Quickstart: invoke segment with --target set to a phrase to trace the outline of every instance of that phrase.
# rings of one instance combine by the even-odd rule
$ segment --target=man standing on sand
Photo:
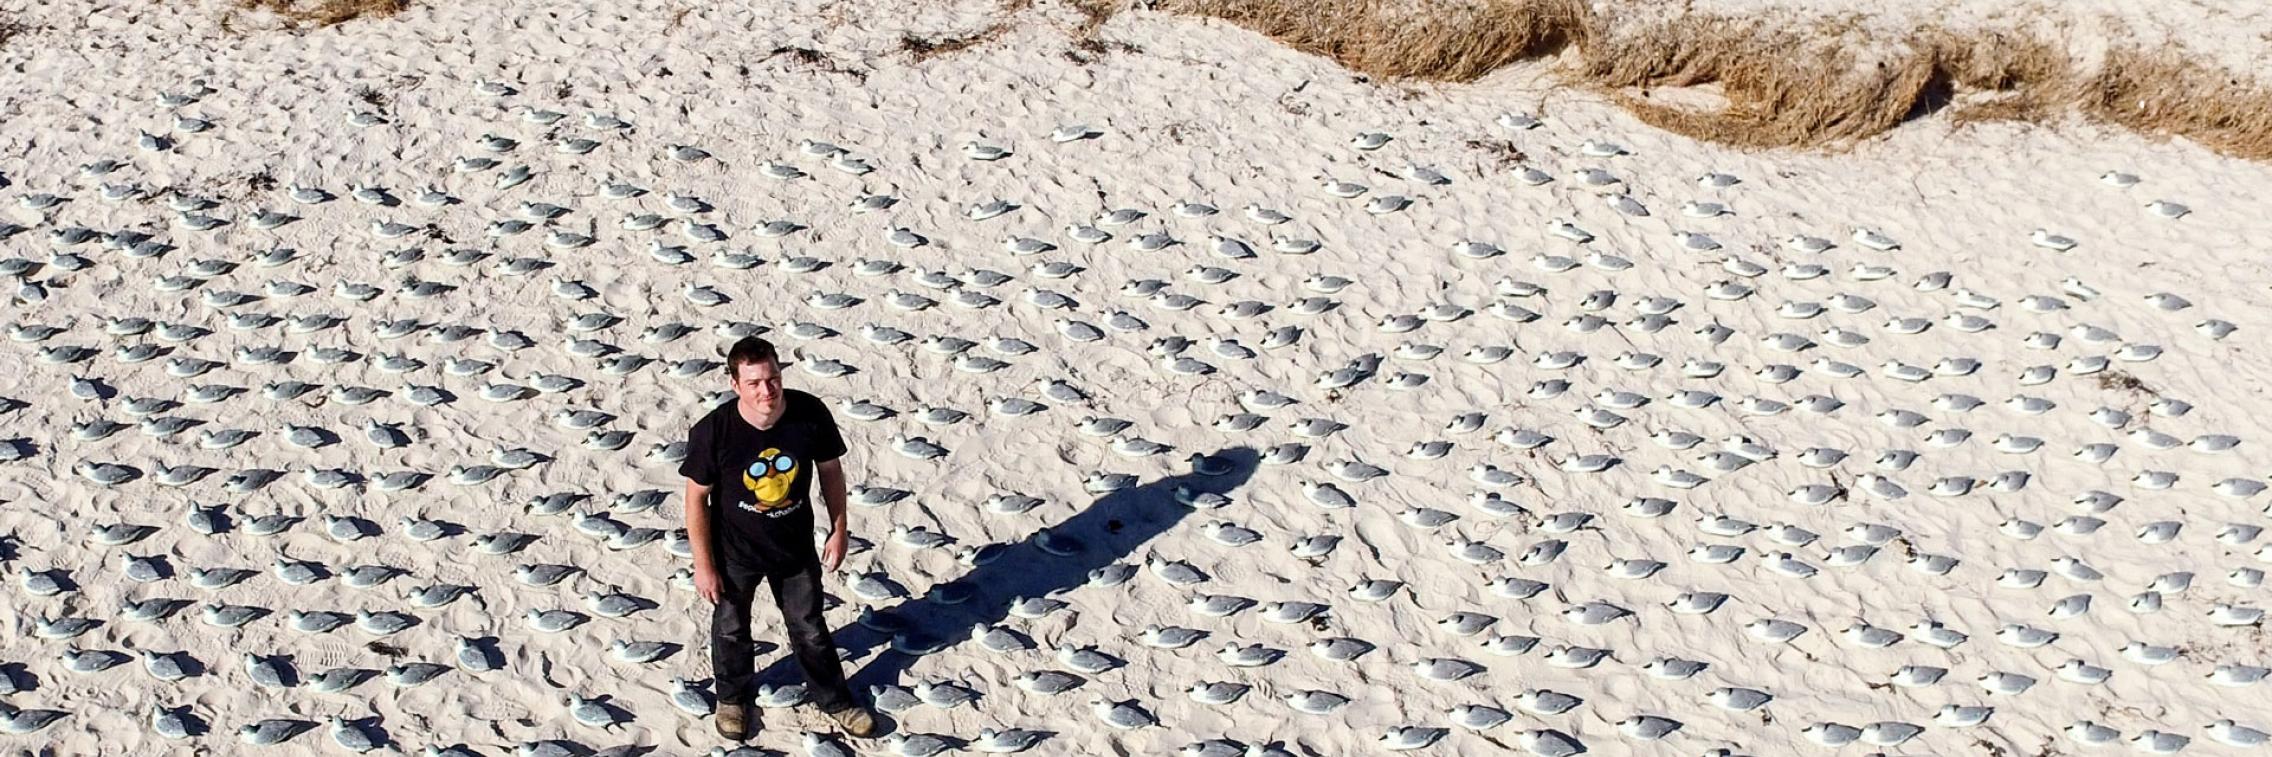
[[[750,336],[733,344],[725,365],[736,398],[708,413],[691,428],[680,472],[687,480],[685,509],[696,591],[714,605],[711,647],[718,705],[714,717],[719,734],[738,741],[749,736],[754,657],[751,606],[758,583],[768,583],[785,624],[789,648],[807,679],[809,699],[855,737],[871,737],[876,731],[875,714],[854,700],[821,609],[821,570],[836,571],[847,549],[846,483],[839,459],[847,449],[827,407],[812,394],[783,388],[777,349],[766,340]],[[816,475],[832,526],[824,548],[814,552],[811,495]]]

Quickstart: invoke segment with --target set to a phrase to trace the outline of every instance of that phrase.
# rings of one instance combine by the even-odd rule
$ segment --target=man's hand
[[[821,555],[823,565],[827,571],[834,572],[839,568],[848,548],[848,535],[846,529],[839,527],[832,530],[824,545]]]
[[[722,581],[718,572],[715,568],[705,565],[699,565],[694,568],[694,586],[699,596],[713,604],[719,603],[722,592]]]

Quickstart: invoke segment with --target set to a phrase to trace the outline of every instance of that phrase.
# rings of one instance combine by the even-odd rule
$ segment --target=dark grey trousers
[[[854,705],[831,634],[822,614],[821,570],[817,562],[771,570],[755,565],[739,563],[720,553],[718,566],[722,583],[720,601],[714,606],[711,653],[715,678],[714,687],[719,703],[749,702],[756,692],[752,679],[755,660],[751,613],[755,590],[760,582],[769,583],[785,627],[788,647],[808,681],[808,703],[830,713]]]

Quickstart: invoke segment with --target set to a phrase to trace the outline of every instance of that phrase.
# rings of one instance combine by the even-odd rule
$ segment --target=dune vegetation
[[[1650,124],[1694,138],[1749,148],[1825,148],[1851,144],[1922,116],[1943,113],[1961,123],[2006,120],[2040,122],[2076,114],[2150,135],[2185,137],[2228,156],[2272,160],[2272,88],[2201,62],[2183,50],[2117,47],[2087,65],[2060,45],[2016,31],[1919,28],[1892,40],[1863,32],[1854,17],[1795,23],[1780,19],[1688,15],[1637,20],[1598,12],[1580,0],[1156,0],[1141,5],[1153,11],[1220,19],[1381,81],[1469,82],[1516,61],[1550,59],[1571,85],[1596,88]],[[323,27],[359,18],[391,16],[409,7],[411,0],[237,0],[244,9],[271,11],[296,27]],[[907,37],[903,46],[916,62],[957,52],[997,39],[1007,18],[976,34],[937,39]],[[1127,0],[1069,0],[1083,17],[1076,35],[1087,41],[1110,19],[1137,6]],[[1709,105],[1656,96],[1670,89],[1705,92]],[[1008,0],[1006,15],[1028,10],[1033,0]]]
[[[1854,19],[1831,18],[1805,23],[1754,18],[1684,16],[1635,21],[1595,13],[1581,0],[1158,0],[1154,10],[1221,19],[1374,78],[1468,82],[1515,61],[1550,59],[1573,85],[1598,88],[1651,124],[1695,138],[1745,147],[1826,147],[1876,135],[1919,116],[1944,112],[1961,122],[1996,120],[2042,121],[2073,113],[2149,134],[2186,137],[2227,155],[2259,160],[2272,158],[2272,89],[2201,63],[2180,49],[2116,48],[2088,67],[2059,45],[2018,32],[1920,28],[1894,40],[1864,35]],[[1713,108],[1665,102],[1650,93],[1665,88],[1701,88],[1712,93]],[[1116,5],[1106,0],[1083,0],[1092,19]]]

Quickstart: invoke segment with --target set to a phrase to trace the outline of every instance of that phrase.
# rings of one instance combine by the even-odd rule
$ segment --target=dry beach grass
[[[2145,133],[2183,136],[2229,155],[2256,160],[2272,159],[2272,93],[2259,84],[2239,80],[2229,73],[2213,70],[2176,51],[2118,50],[2111,56],[2104,70],[2077,93],[2077,101],[2086,113]]]

